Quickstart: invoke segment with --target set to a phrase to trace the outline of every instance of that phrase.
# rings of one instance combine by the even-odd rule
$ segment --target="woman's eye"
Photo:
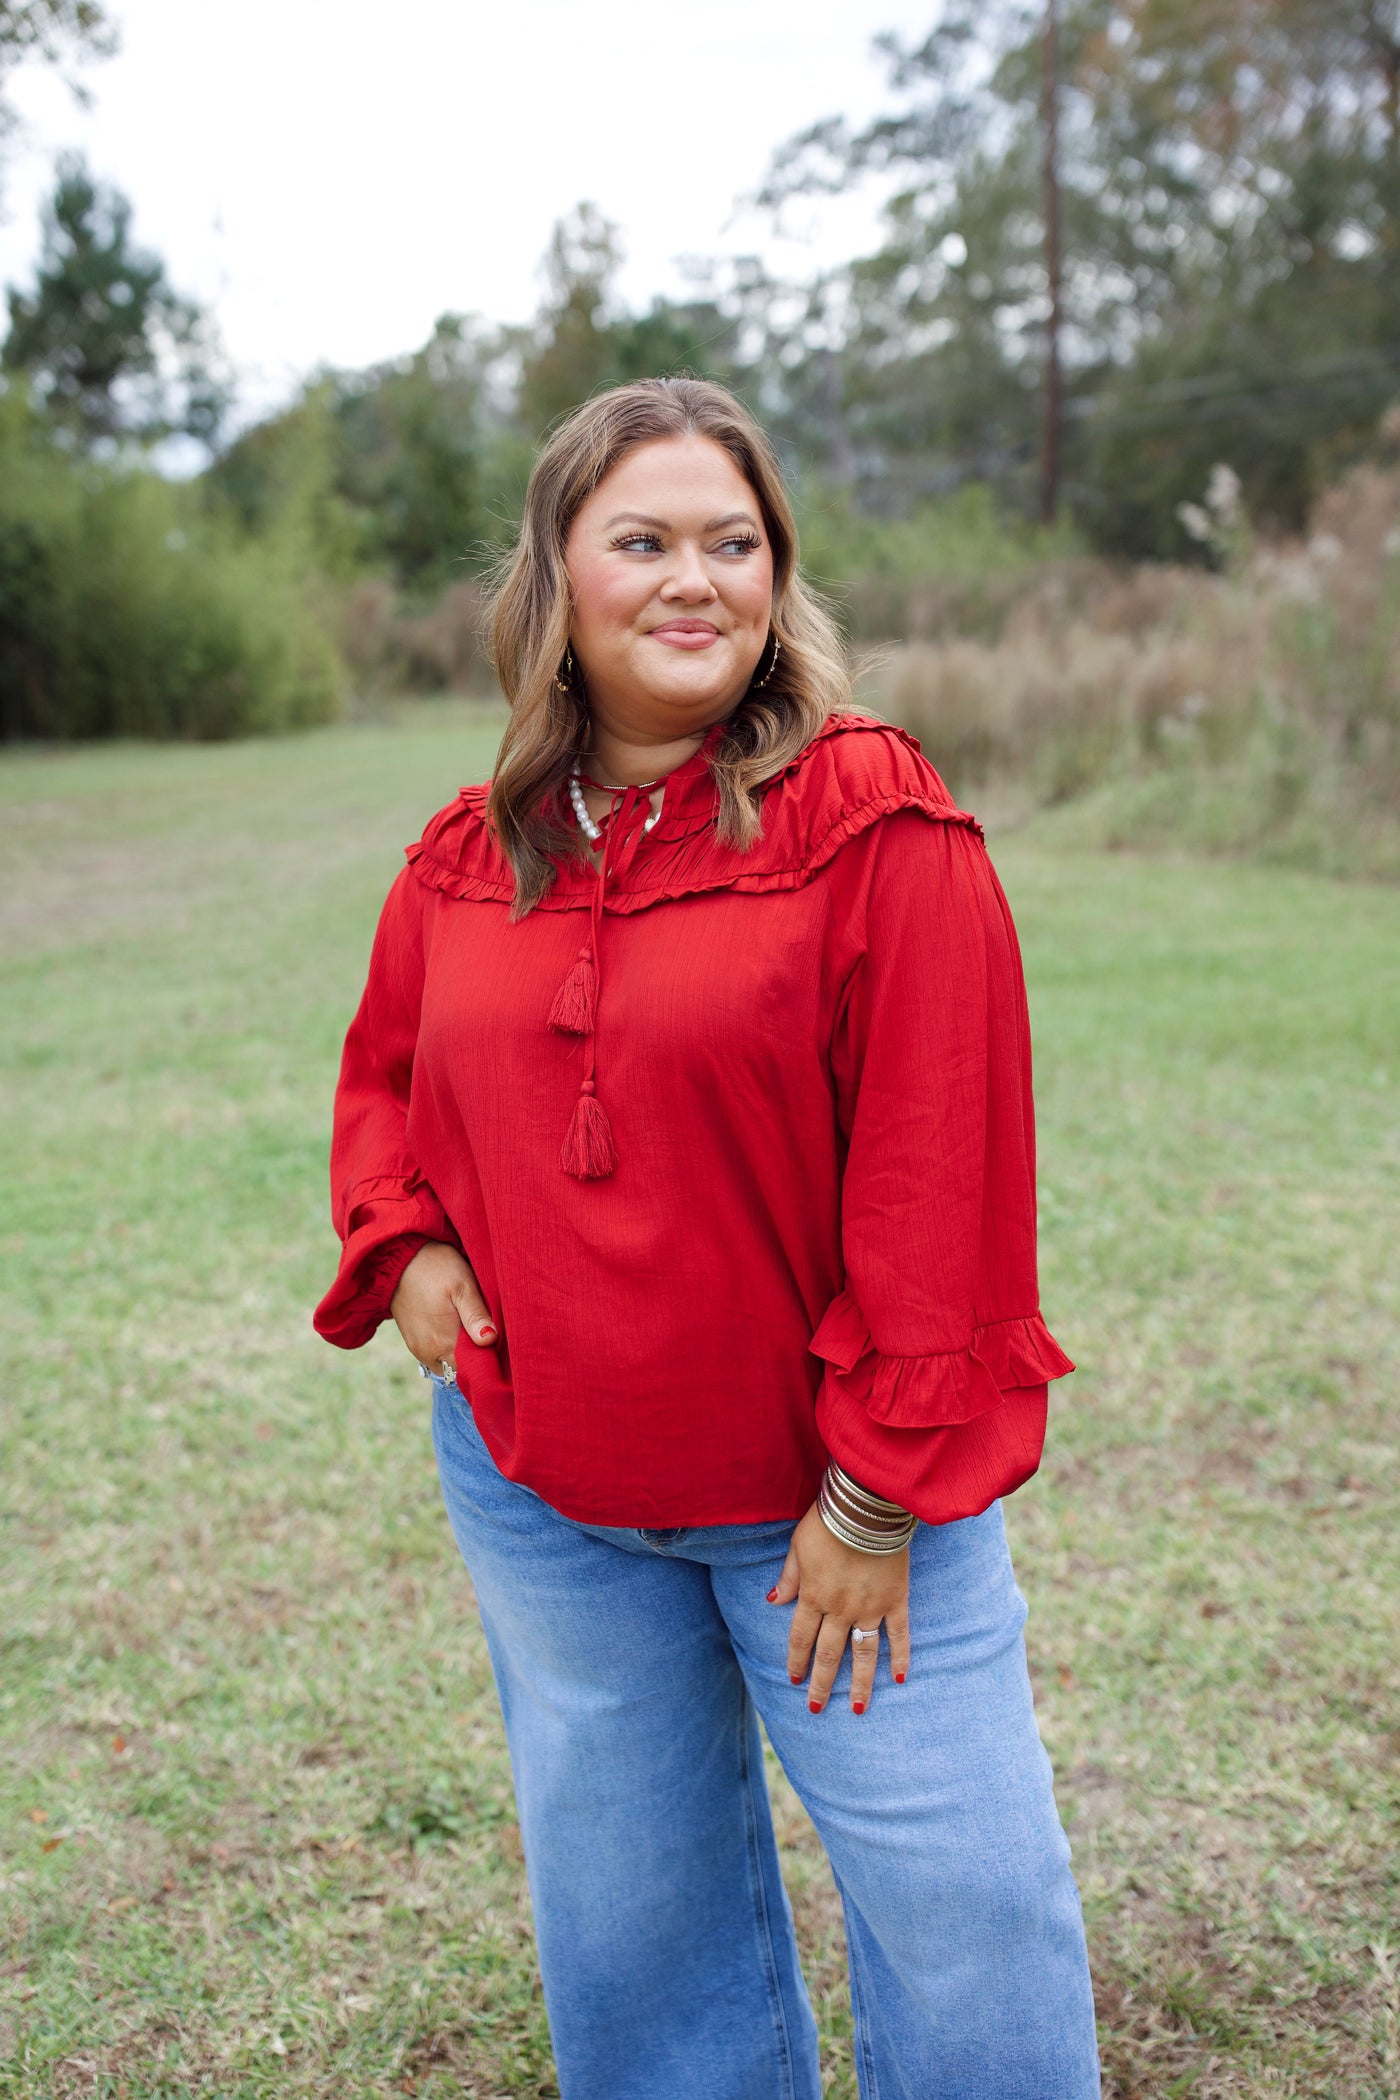
[[[635,532],[621,535],[611,543],[616,551],[645,554],[654,554],[664,551],[663,542],[659,534],[652,532]],[[730,536],[715,545],[713,551],[721,555],[742,557],[757,550],[761,543],[755,535],[745,533]]]

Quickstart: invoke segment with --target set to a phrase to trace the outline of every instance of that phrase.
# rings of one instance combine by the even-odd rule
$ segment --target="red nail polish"
[[[803,1680],[801,1676],[790,1674],[790,1682],[794,1685],[800,1685]]]
[[[864,1713],[866,1704],[862,1701],[852,1701],[852,1710],[855,1714],[860,1715]]]
[[[482,1343],[493,1343],[497,1336],[497,1330],[492,1326],[488,1325],[482,1327],[479,1331],[479,1338]]]
[[[819,1714],[822,1710],[822,1703],[814,1700],[809,1700],[809,1712],[813,1714]]]
[[[903,1684],[905,1681],[905,1673],[901,1672],[897,1672],[894,1676],[894,1681],[898,1684]]]
[[[767,1593],[767,1601],[772,1602],[776,1601],[778,1594],[778,1590],[776,1586]]]

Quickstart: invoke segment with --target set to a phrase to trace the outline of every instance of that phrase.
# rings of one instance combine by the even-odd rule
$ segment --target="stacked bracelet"
[[[877,1554],[892,1554],[907,1548],[917,1527],[918,1519],[896,1503],[884,1499],[859,1485],[833,1460],[829,1464],[818,1491],[818,1512],[829,1530],[841,1541],[856,1550]]]

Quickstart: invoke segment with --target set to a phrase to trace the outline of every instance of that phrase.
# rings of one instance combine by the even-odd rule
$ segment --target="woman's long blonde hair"
[[[578,850],[577,836],[561,820],[559,794],[582,745],[587,702],[572,680],[561,690],[572,608],[564,549],[579,507],[625,454],[646,442],[695,434],[708,438],[727,452],[759,500],[774,562],[771,636],[781,645],[770,676],[741,700],[709,762],[719,790],[717,836],[744,851],[761,835],[760,787],[801,751],[830,715],[851,698],[844,648],[832,616],[799,577],[795,523],[774,449],[759,425],[738,400],[720,385],[682,376],[639,381],[602,392],[571,413],[547,439],[530,476],[519,539],[490,597],[489,636],[497,676],[511,708],[488,802],[488,816],[515,877],[515,914],[529,911],[555,880],[554,856]]]

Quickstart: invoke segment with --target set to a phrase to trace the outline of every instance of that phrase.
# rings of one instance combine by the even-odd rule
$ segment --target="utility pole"
[[[1044,264],[1048,305],[1044,385],[1044,416],[1042,437],[1040,515],[1044,524],[1055,524],[1059,510],[1062,414],[1061,330],[1062,324],[1062,258],[1059,154],[1060,63],[1058,0],[1046,0],[1042,48],[1042,148]]]

